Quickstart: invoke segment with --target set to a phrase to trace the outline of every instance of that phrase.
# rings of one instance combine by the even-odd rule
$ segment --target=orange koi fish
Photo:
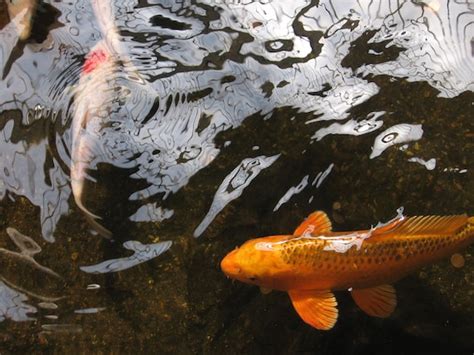
[[[337,290],[349,290],[356,304],[366,313],[371,316],[385,318],[393,312],[397,303],[395,290],[391,284],[410,273],[426,265],[451,255],[474,242],[474,218],[466,215],[442,216],[398,217],[387,223],[368,230],[348,232],[333,232],[330,221],[324,212],[318,211],[309,216],[295,231],[293,235],[277,235],[250,240],[226,256],[221,263],[222,270],[229,277],[243,282],[260,286],[264,290],[274,289],[288,292],[295,310],[306,323],[318,329],[330,330],[336,322],[338,315],[337,302],[332,291]]]

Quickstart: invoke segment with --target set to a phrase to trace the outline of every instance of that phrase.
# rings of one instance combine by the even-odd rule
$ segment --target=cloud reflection
[[[143,244],[138,241],[128,241],[123,244],[124,248],[134,251],[134,254],[128,257],[107,260],[95,265],[85,266],[79,267],[82,271],[87,273],[98,274],[122,271],[133,267],[150,260],[160,255],[166,251],[172,246],[172,242],[168,241],[151,244]]]
[[[217,147],[215,140],[219,134],[234,129],[256,114],[273,119],[273,113],[282,108],[291,108],[304,116],[314,140],[323,141],[330,134],[362,135],[382,128],[381,110],[374,112],[363,119],[352,117],[353,109],[375,96],[381,90],[373,77],[388,76],[413,82],[425,82],[438,90],[441,97],[453,97],[474,89],[474,69],[471,44],[474,33],[471,5],[465,2],[450,2],[440,7],[436,1],[422,2],[388,0],[383,2],[323,0],[315,3],[304,0],[288,2],[211,2],[204,0],[192,2],[154,2],[143,8],[136,0],[124,2],[55,2],[62,25],[51,29],[46,42],[38,44],[26,44],[21,55],[15,58],[15,49],[20,38],[14,20],[0,31],[0,114],[2,118],[0,141],[0,199],[11,194],[27,197],[40,211],[43,238],[53,242],[56,224],[69,210],[71,191],[69,172],[75,144],[88,153],[80,171],[93,170],[104,164],[134,171],[129,177],[145,183],[128,197],[145,205],[129,218],[133,221],[155,221],[175,217],[160,213],[160,200],[150,206],[149,197],[165,199],[183,188],[193,176],[210,165],[228,147]],[[84,74],[83,60],[100,45],[107,45],[115,59],[108,69],[94,76]],[[90,127],[81,127],[86,108],[95,115]],[[371,158],[378,157],[386,146],[375,142]],[[355,44],[365,41],[362,54]],[[370,58],[363,63],[348,58]],[[99,180],[90,184],[105,183]]]

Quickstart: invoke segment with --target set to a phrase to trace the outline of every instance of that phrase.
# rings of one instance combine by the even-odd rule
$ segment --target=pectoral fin
[[[382,285],[371,288],[361,289],[353,289],[351,292],[353,298],[356,304],[366,313],[371,316],[383,318],[389,317],[393,312],[397,304],[396,291],[392,285]]]
[[[333,293],[328,290],[324,291],[316,290],[291,290],[288,292],[295,309],[301,318],[308,324],[317,329],[324,330],[328,330],[332,328],[336,322],[338,317],[337,302]]]
[[[302,235],[306,233],[313,234],[320,234],[332,231],[332,225],[330,220],[328,216],[324,212],[320,211],[316,211],[309,215],[296,229],[292,235]]]

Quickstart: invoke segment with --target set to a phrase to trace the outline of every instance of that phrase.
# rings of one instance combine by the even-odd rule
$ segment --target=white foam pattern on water
[[[224,179],[216,192],[209,211],[194,232],[194,237],[199,237],[206,229],[222,209],[229,203],[242,195],[244,189],[259,175],[262,170],[267,168],[273,164],[278,158],[281,155],[275,155],[270,157],[260,156],[253,158],[246,158],[229,174]]]
[[[279,109],[290,108],[307,121],[313,140],[321,140],[329,134],[361,135],[380,129],[382,122],[379,110],[363,118],[350,117],[355,108],[379,93],[380,89],[371,77],[384,74],[409,81],[425,82],[438,90],[441,97],[453,97],[474,89],[474,59],[470,42],[474,35],[472,5],[466,2],[450,2],[438,7],[418,2],[389,0],[381,2],[365,1],[238,1],[226,2],[153,0],[145,8],[136,0],[99,2],[95,1],[53,2],[59,13],[57,21],[63,25],[51,28],[45,41],[39,44],[27,43],[19,57],[14,50],[19,40],[15,24],[7,24],[0,32],[0,114],[5,122],[0,133],[0,199],[11,194],[25,197],[39,207],[43,238],[52,242],[58,220],[69,211],[68,202],[71,190],[68,167],[78,146],[72,140],[80,137],[84,170],[93,170],[102,164],[135,171],[130,178],[145,181],[143,189],[131,193],[130,199],[141,201],[156,196],[165,199],[182,189],[194,175],[211,164],[228,146],[218,147],[214,141],[218,135],[238,127],[248,118],[257,115],[272,121]],[[351,68],[344,61],[352,52],[354,44],[368,33],[374,33],[367,45],[383,45],[384,49],[399,48],[399,55],[387,61]],[[84,74],[83,59],[102,42],[112,55],[111,66],[88,76]],[[400,139],[385,144],[375,141],[371,157],[375,157],[392,144],[402,143]],[[28,137],[34,124],[35,138]],[[381,53],[371,49],[369,55],[377,56]]]

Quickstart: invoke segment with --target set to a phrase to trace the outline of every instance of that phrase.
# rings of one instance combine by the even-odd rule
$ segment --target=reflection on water
[[[431,170],[435,169],[436,165],[436,159],[433,158],[426,161],[422,159],[415,157],[407,159],[410,162],[414,162],[423,165],[427,170]]]
[[[160,222],[164,220],[172,217],[174,212],[173,210],[164,209],[154,203],[150,203],[140,207],[136,212],[136,213],[129,217],[130,220],[136,222]]]
[[[60,288],[62,277],[52,270],[38,263],[33,256],[41,252],[41,247],[31,238],[22,234],[13,228],[7,228],[6,232],[9,236],[14,244],[21,250],[17,252],[2,248],[0,248],[0,261],[2,265],[2,272],[0,276],[3,281],[22,291],[40,299],[56,299],[55,297],[43,296],[43,289],[51,288],[54,284]],[[18,275],[20,270],[24,270],[24,274]]]
[[[354,135],[356,136],[368,133],[374,131],[378,129],[383,125],[383,120],[376,120],[386,113],[382,111],[380,112],[373,112],[368,115],[367,119],[363,119],[359,121],[352,119],[348,120],[342,124],[338,123],[334,123],[327,127],[321,128],[314,134],[312,138],[319,141],[329,134],[341,134]]]
[[[54,271],[38,263],[33,257],[42,251],[41,247],[31,238],[19,232],[16,229],[8,227],[6,231],[11,240],[21,252],[16,252],[4,248],[0,248],[0,264],[2,265],[0,276],[0,321],[7,319],[18,321],[34,320],[29,315],[37,312],[37,308],[27,303],[29,296],[37,300],[44,301],[37,304],[40,308],[50,308],[55,303],[50,302],[61,298],[50,292],[60,291],[61,277]],[[50,290],[56,286],[56,290]]]
[[[80,309],[73,311],[77,314],[92,314],[100,312],[106,309],[105,307],[100,307],[98,308],[88,308]]]
[[[384,151],[389,147],[393,145],[414,141],[421,139],[423,134],[423,130],[421,125],[399,124],[389,128],[378,135],[375,139],[370,156],[371,159],[378,157]]]
[[[65,26],[50,31],[42,47],[25,44],[22,57],[16,58],[13,50],[20,41],[12,21],[2,29],[2,110],[4,118],[1,152],[5,165],[1,172],[2,196],[8,191],[25,196],[41,209],[43,236],[51,242],[59,217],[68,212],[67,201],[71,193],[65,166],[71,164],[72,184],[77,203],[82,206],[83,179],[93,179],[85,172],[105,163],[119,167],[137,169],[130,178],[145,180],[148,186],[129,195],[131,200],[145,200],[160,195],[163,199],[181,189],[193,175],[210,164],[221,151],[214,143],[218,134],[241,124],[243,120],[254,114],[270,117],[276,108],[289,106],[312,114],[306,122],[348,119],[350,110],[378,93],[378,86],[369,80],[370,76],[386,74],[414,81],[426,81],[439,91],[439,96],[452,97],[471,88],[474,73],[469,49],[471,28],[466,4],[451,3],[436,10],[422,2],[391,3],[364,6],[349,2],[325,3],[310,7],[305,0],[286,5],[273,3],[221,4],[217,6],[173,4],[139,7],[130,0],[122,7],[94,2],[74,4],[56,3],[61,15],[57,21]],[[317,129],[313,138],[320,141],[328,134],[366,134],[382,127],[384,113],[374,112],[361,121],[352,119]],[[356,56],[360,46],[378,62],[353,68],[346,63],[351,56]],[[88,64],[98,50],[106,56],[105,61],[81,67],[84,56]],[[396,48],[397,55],[384,61],[384,52]],[[18,133],[36,130],[34,141]],[[371,157],[377,157],[380,149],[376,140]],[[75,16],[78,10],[86,15]],[[53,113],[61,118],[53,120]]]
[[[14,321],[24,321],[33,319],[28,314],[36,313],[36,308],[26,303],[28,299],[26,296],[10,288],[2,282],[0,280],[0,322],[6,319],[10,319]]]
[[[116,272],[128,269],[135,266],[150,260],[158,256],[170,248],[172,244],[172,241],[161,242],[153,244],[144,245],[138,241],[128,241],[123,244],[124,248],[134,251],[134,254],[126,258],[114,259],[108,260],[95,265],[87,266],[83,266],[79,269],[87,273],[103,273]]]
[[[74,333],[81,333],[83,329],[79,326],[74,324],[44,324],[41,326],[43,330],[47,332],[62,333],[69,333],[67,334]]]
[[[225,178],[215,194],[212,204],[207,214],[194,232],[194,237],[199,237],[217,215],[228,203],[242,195],[243,191],[259,174],[262,170],[269,167],[278,159],[279,155],[269,157],[263,156],[252,158],[246,158]]]
[[[274,212],[278,210],[281,206],[289,201],[294,195],[298,194],[302,191],[308,186],[309,182],[310,175],[305,175],[298,185],[290,187],[288,191],[282,196],[273,209]],[[315,186],[317,190],[323,182],[331,172],[335,164],[331,163],[326,170],[319,172],[316,176],[311,183],[311,186]],[[309,203],[313,202],[314,195],[311,196],[308,202]]]
[[[156,334],[181,341],[160,342],[161,350],[199,351],[199,346],[175,345],[182,342],[176,324],[186,324],[182,331],[204,339],[214,350],[229,345],[251,353],[262,339],[242,339],[232,319],[239,318],[224,306],[229,286],[213,266],[230,249],[255,234],[268,234],[287,229],[312,210],[337,205],[332,217],[339,224],[361,223],[389,215],[394,206],[406,205],[412,214],[472,213],[471,160],[473,127],[470,115],[474,86],[474,6],[466,1],[244,1],[135,1],[44,1],[0,2],[0,225],[20,249],[17,253],[1,243],[3,290],[5,309],[21,309],[16,314],[0,311],[4,318],[19,320],[36,309],[25,303],[35,294],[47,299],[65,296],[64,314],[85,314],[100,310],[89,317],[114,317],[110,322],[127,334],[126,319],[135,325],[154,318]],[[44,332],[76,332],[76,318],[66,317],[56,324],[42,324]],[[242,302],[235,307],[252,326],[250,315],[258,311],[244,301],[252,296],[239,295]],[[43,236],[41,244],[27,238],[8,226]],[[112,241],[102,241],[91,229],[112,234]],[[46,289],[35,281],[49,279],[53,287]],[[56,271],[70,283],[59,286]],[[301,349],[304,339],[297,337],[293,349]],[[292,346],[279,339],[282,350]],[[126,257],[122,246],[135,254]],[[10,271],[20,269],[21,278]],[[269,317],[280,325],[276,314]],[[131,307],[133,297],[141,299]],[[173,310],[175,324],[168,315]]]
[[[274,207],[273,211],[277,211],[283,204],[289,201],[292,196],[299,193],[308,185],[308,181],[309,175],[305,175],[299,184],[295,186],[290,187],[290,188],[283,196],[278,202],[276,206]]]

